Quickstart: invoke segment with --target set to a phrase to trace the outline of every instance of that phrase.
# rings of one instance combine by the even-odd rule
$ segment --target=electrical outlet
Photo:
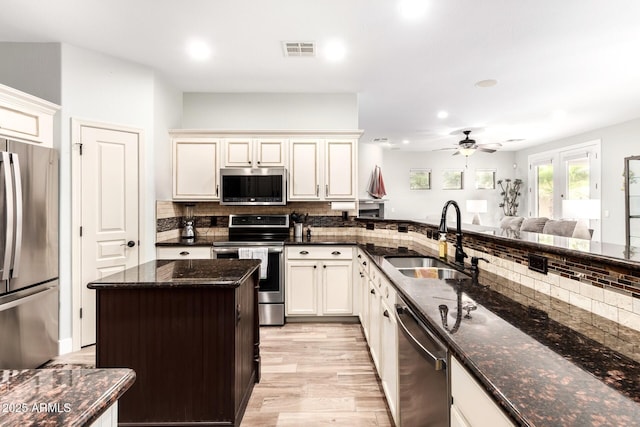
[[[531,270],[539,272],[543,274],[548,274],[548,260],[546,257],[539,255],[530,253],[528,256],[529,266],[527,267]]]

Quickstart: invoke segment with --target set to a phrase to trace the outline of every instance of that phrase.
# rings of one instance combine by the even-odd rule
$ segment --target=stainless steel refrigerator
[[[58,274],[58,156],[55,150],[35,145],[0,139],[0,369],[14,369],[35,368],[58,354],[59,293]]]

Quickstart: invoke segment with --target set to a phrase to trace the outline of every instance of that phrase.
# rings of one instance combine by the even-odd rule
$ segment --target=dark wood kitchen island
[[[214,259],[210,260],[155,260],[92,282],[87,286],[96,290],[96,313],[97,323],[96,364],[98,368],[125,367],[135,369],[137,381],[119,402],[119,423],[126,426],[195,425],[239,426],[254,385],[260,378],[259,331],[257,296],[259,277],[259,260]]]

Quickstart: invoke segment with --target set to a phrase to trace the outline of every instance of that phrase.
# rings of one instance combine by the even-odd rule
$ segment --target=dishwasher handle
[[[428,337],[436,344],[442,348],[444,348],[429,331],[427,331],[421,323],[407,306],[396,304],[395,309],[396,318],[399,326],[405,336],[424,357],[432,362],[436,371],[438,371],[446,369],[446,358],[440,357],[436,355],[428,349],[411,332],[402,318],[413,321],[417,326],[421,328]]]

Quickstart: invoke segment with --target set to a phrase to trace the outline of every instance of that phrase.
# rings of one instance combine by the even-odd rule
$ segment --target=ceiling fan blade
[[[481,148],[494,149],[498,149],[502,147],[502,144],[498,143],[488,143],[486,144],[481,144],[477,147]]]
[[[476,149],[483,152],[492,153],[497,152],[495,151],[497,150],[488,148],[480,147],[480,146]]]
[[[431,150],[432,151],[445,151],[456,150],[459,148],[451,147],[449,148],[443,148]]]

